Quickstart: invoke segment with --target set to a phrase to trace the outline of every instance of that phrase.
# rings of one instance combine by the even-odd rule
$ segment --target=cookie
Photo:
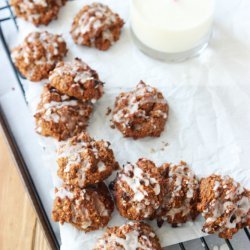
[[[62,224],[66,223],[70,223],[79,230],[87,232],[97,230],[106,226],[110,220],[114,207],[112,199],[109,193],[108,189],[104,183],[99,183],[99,184],[87,187],[89,188],[82,189],[78,187],[64,185],[56,190],[54,203],[52,213],[52,218],[53,220]]]
[[[55,138],[59,140],[64,140],[76,135],[85,130],[88,125],[88,121],[92,112],[93,108],[92,104],[88,102],[84,102],[60,93],[59,91],[48,84],[44,87],[40,102],[38,105],[37,110],[34,116],[36,121],[36,131],[40,134],[44,136],[50,136]]]
[[[112,44],[118,40],[120,36],[121,30],[124,24],[123,20],[119,16],[119,15],[111,11],[109,7],[100,3],[92,3],[91,5],[87,5],[83,7],[75,17],[71,29],[71,35],[73,39],[76,44],[91,47],[95,47],[100,50],[105,50],[109,49]]]
[[[35,0],[37,1],[29,0],[11,0],[10,3],[11,5],[14,9],[16,16],[20,17],[27,21],[32,23],[36,26],[43,25],[48,25],[52,20],[57,19],[58,14],[60,9],[66,2],[66,0]]]
[[[229,239],[242,228],[250,225],[250,191],[241,186],[241,185],[228,176],[223,177],[219,175],[213,175],[202,179],[200,185],[200,202],[198,205],[198,210],[201,212],[205,219],[205,222],[202,229],[205,233],[212,234],[218,234],[222,238]]]
[[[60,91],[60,92],[84,101],[90,101],[94,103],[103,96],[103,82],[100,81],[97,72],[91,68],[79,58],[75,58],[72,62],[62,62],[58,63],[55,69],[50,72],[49,80],[51,85]]]
[[[63,179],[64,183],[74,185],[74,186],[85,187],[88,185],[93,184],[100,182],[104,180],[112,174],[112,171],[118,169],[119,165],[115,160],[113,152],[109,147],[110,143],[102,140],[96,141],[90,137],[87,133],[82,132],[82,133],[64,142],[60,143],[58,150],[58,158],[57,160],[59,168],[58,169],[58,176]]]
[[[153,230],[148,224],[141,222],[128,222],[128,223],[119,227],[114,227],[108,228],[102,237],[98,240],[94,250],[107,250],[105,249],[114,250],[128,250],[126,249],[135,250],[139,250],[143,249],[152,250],[162,250],[160,242],[157,236]]]
[[[168,105],[162,93],[155,88],[148,85],[141,81],[136,87],[135,90],[128,92],[124,92],[120,94],[116,98],[114,109],[112,115],[112,121],[116,128],[126,137],[131,137],[135,139],[141,138],[149,136],[154,137],[159,137],[164,129],[168,116]]]
[[[163,200],[164,192],[163,184],[163,180],[158,169],[152,161],[142,158],[137,161],[136,164],[127,163],[118,174],[113,184],[113,189],[114,197],[118,211],[122,216],[131,220],[141,220],[145,219],[152,218]]]
[[[169,163],[164,164],[160,167],[160,171],[161,175],[164,179],[165,183],[165,195],[162,203],[160,208],[157,212],[159,226],[164,221],[166,221],[174,226],[184,223],[189,220],[193,220],[198,216],[197,206],[199,195],[199,181],[190,168],[186,163],[182,161],[178,165],[168,164]]]
[[[61,61],[67,53],[66,43],[63,38],[59,35],[54,35],[45,31],[43,32],[32,32],[25,38],[23,43],[12,50],[12,58],[15,65],[21,74],[26,78],[30,80],[35,82],[40,81],[43,79],[47,79],[51,70],[53,70],[57,62]]]

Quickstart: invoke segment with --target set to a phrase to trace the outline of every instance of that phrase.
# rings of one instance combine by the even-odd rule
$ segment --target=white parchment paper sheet
[[[128,1],[120,0],[107,0],[99,1],[107,4],[115,11],[119,13],[126,23],[121,38],[110,50],[103,52],[90,48],[81,47],[74,44],[69,34],[70,27],[73,17],[83,5],[92,1],[77,0],[66,4],[60,13],[58,20],[53,22],[47,27],[38,28],[54,33],[62,34],[68,43],[69,53],[66,60],[70,60],[77,56],[81,58],[98,71],[100,77],[105,83],[105,95],[96,105],[94,114],[91,119],[88,131],[94,138],[110,140],[117,159],[121,165],[129,161],[134,162],[140,157],[146,157],[154,161],[159,165],[165,162],[178,162],[183,159],[188,162],[199,177],[208,175],[213,173],[228,174],[244,185],[250,188],[250,169],[248,164],[250,143],[248,139],[250,135],[249,129],[250,119],[249,111],[250,95],[249,81],[250,77],[250,16],[250,2],[246,0],[222,0],[217,3],[214,32],[210,45],[200,57],[178,64],[169,64],[151,59],[140,52],[133,44],[129,30],[129,12]],[[163,92],[169,103],[170,107],[169,119],[165,131],[160,138],[148,138],[141,140],[124,139],[118,131],[110,128],[109,118],[105,114],[108,107],[112,107],[115,97],[119,92],[128,90],[134,87],[141,79],[150,84],[157,87]],[[161,240],[162,245],[165,246],[196,238],[202,235],[201,230],[202,219],[200,218],[195,222],[186,224],[179,228],[172,228],[166,224],[160,229],[156,228],[155,222],[151,222]],[[69,225],[65,224],[60,229],[63,250],[91,249],[103,230],[86,234],[78,231]],[[55,149],[56,143],[53,139],[41,139],[42,144],[45,148],[44,159],[52,174],[55,185],[59,185],[60,181],[56,175]],[[25,86],[28,100],[33,113],[38,101],[43,83],[38,84],[25,81]],[[38,29],[31,25],[19,20],[20,32],[17,43],[21,41],[30,31]],[[115,212],[109,226],[121,224],[125,221]],[[52,194],[53,190],[47,190]],[[169,146],[164,146],[167,142]]]

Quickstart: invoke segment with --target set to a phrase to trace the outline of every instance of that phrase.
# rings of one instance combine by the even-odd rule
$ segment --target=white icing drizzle
[[[60,187],[57,189],[57,193],[56,191],[55,196],[61,198],[61,199],[65,199],[67,196],[69,199],[73,199],[74,198],[74,194],[67,189],[63,187]]]
[[[157,96],[157,90],[146,84],[142,82],[140,82],[136,87],[136,89],[130,92],[124,93],[123,92],[123,96],[118,99],[118,105],[126,102],[126,106],[114,112],[113,117],[113,121],[118,123],[122,122],[127,126],[129,127],[130,116],[141,117],[145,119],[150,119],[150,115],[146,114],[145,110],[139,108],[142,106],[149,103],[166,103],[166,99],[159,99]],[[167,118],[167,112],[163,112],[162,110],[154,110],[150,112],[155,116],[162,117],[165,119]],[[155,94],[153,96],[152,94],[155,90]],[[140,127],[136,128],[140,130]]]
[[[53,81],[54,78],[60,76],[60,77],[64,77],[66,75],[72,75],[74,82],[72,83],[72,87],[76,84],[81,87],[88,81],[95,79],[91,70],[88,66],[88,65],[78,59],[74,59],[74,61],[70,62],[65,62],[61,65],[57,66],[51,73],[49,79],[51,81]],[[84,89],[82,88],[80,88],[81,94],[83,93]]]
[[[60,102],[52,101],[48,103],[45,103],[41,109],[37,110],[36,114],[37,113],[43,113],[44,111],[43,118],[44,120],[48,121],[52,121],[56,123],[58,123],[62,118],[57,114],[57,110],[58,110],[64,107],[69,106],[76,106],[78,105],[78,101],[76,100],[71,100],[67,101],[64,101]]]
[[[43,12],[39,13],[40,12],[36,11],[36,8],[42,8],[40,7],[47,9],[52,8],[55,6],[61,7],[63,4],[64,3],[60,0],[53,1],[53,5],[49,4],[49,1],[47,0],[23,0],[18,2],[19,11],[22,13],[25,13],[28,20],[29,21],[37,20],[43,16],[44,14]]]
[[[227,229],[237,228],[236,227],[238,223],[243,223],[247,222],[250,218],[250,197],[244,195],[245,190],[240,184],[232,180],[230,177],[227,176],[220,180],[221,181],[216,180],[213,187],[214,193],[214,199],[210,202],[208,208],[201,214],[206,218],[206,222],[204,226],[205,232],[209,232],[213,229],[211,227],[213,223],[223,216],[224,219],[219,223],[220,229],[219,227],[218,232],[221,232]],[[223,190],[228,189],[225,197],[221,197]],[[233,184],[233,187],[228,186]]]
[[[23,57],[23,61],[27,64],[34,64],[35,66],[39,66],[47,64],[53,66],[58,61],[59,51],[59,45],[64,42],[64,41],[61,36],[48,33],[49,32],[43,31],[45,32],[33,32],[28,35],[22,45],[13,50],[12,55],[13,61],[15,62]],[[36,72],[35,68],[29,72],[29,77],[32,77]],[[44,55],[41,56],[39,49],[38,51],[40,45],[43,47],[44,51],[43,50]]]
[[[76,37],[78,37],[77,42],[78,44],[82,44],[84,40],[83,36],[88,32],[92,32],[91,35],[92,46],[94,46],[94,44],[95,38],[101,28],[106,27],[111,27],[111,26],[119,21],[119,17],[108,8],[108,6],[98,3],[94,3],[90,5],[89,4],[89,9],[86,11],[82,13],[82,15],[79,19],[78,23],[75,28],[71,30],[72,35]],[[109,28],[106,29],[102,31],[102,36],[103,40],[109,40],[112,44],[114,41],[114,37],[112,33]]]
[[[132,191],[133,191],[133,195],[128,202],[134,202],[133,205],[138,213],[143,212],[145,218],[151,215],[155,209],[159,208],[160,204],[157,198],[161,191],[160,184],[157,179],[151,176],[150,173],[145,172],[137,165],[128,164],[123,167],[123,171],[121,171],[118,175],[117,183],[124,192],[127,193],[128,189],[124,187],[125,182]],[[152,190],[155,196],[149,195],[148,190]],[[128,201],[123,200],[124,204]],[[139,160],[144,160],[143,158]]]
[[[179,165],[170,165],[169,168],[168,183],[168,187],[170,187],[174,184],[174,190],[173,188],[172,192],[167,192],[162,206],[168,208],[169,208],[163,216],[162,218],[166,220],[168,216],[172,217],[172,220],[179,212],[183,216],[189,215],[191,211],[192,203],[194,196],[197,191],[198,187],[198,182],[194,174],[190,168],[184,163],[181,162]],[[187,185],[187,190],[185,196],[184,198],[183,196],[183,201],[180,207],[174,207],[168,204],[175,204],[174,200],[179,197],[182,193],[182,187],[184,183]]]
[[[135,223],[131,222],[129,223],[133,229],[128,232],[124,232],[126,231],[124,230],[126,225],[122,226],[121,227],[121,231],[122,230],[125,237],[125,238],[118,237],[117,235],[113,233],[108,237],[99,239],[97,246],[97,250],[98,246],[102,248],[100,249],[106,250],[110,249],[111,246],[116,247],[116,249],[129,250],[135,250],[139,249],[146,250],[153,250],[151,241],[150,240],[148,236],[144,234],[142,235],[134,228],[134,224]],[[155,235],[152,231],[151,233],[150,231],[149,236],[153,238]],[[139,238],[143,238],[143,243],[139,242]]]
[[[95,141],[93,140],[89,142],[86,142],[82,140],[76,143],[71,141],[73,139],[69,139],[65,142],[61,142],[59,145],[58,152],[58,159],[63,158],[67,159],[67,163],[64,168],[64,173],[69,173],[72,167],[73,169],[75,165],[79,165],[80,166],[77,172],[78,176],[78,183],[80,187],[84,186],[86,179],[86,172],[91,169],[93,165],[88,157],[85,157],[83,160],[81,156],[85,151],[87,154],[88,150],[91,150],[94,154],[96,159],[99,159],[99,152],[97,148],[95,146]],[[97,172],[101,172],[106,170],[106,166],[104,162],[100,161],[97,164]],[[108,146],[107,142],[103,145]],[[70,174],[68,177],[70,178]]]
[[[75,202],[73,206],[72,205],[72,209],[74,212],[73,218],[72,222],[79,223],[79,219],[80,217],[81,227],[82,229],[86,229],[90,226],[92,225],[92,218],[90,217],[89,210],[85,207],[84,206],[81,201],[85,200],[92,204],[93,208],[98,215],[98,216],[103,217],[109,216],[109,212],[102,200],[100,199],[99,195],[96,190],[90,194],[85,190],[81,190],[81,194],[79,198]]]
[[[120,173],[120,180],[127,183],[129,187],[133,190],[134,194],[133,200],[137,201],[141,201],[143,200],[146,202],[148,194],[146,190],[145,191],[144,186],[151,186],[151,187],[155,193],[155,195],[159,195],[160,191],[160,186],[158,182],[155,178],[151,177],[149,173],[143,172],[143,170],[137,165],[128,164],[124,166],[122,173]],[[133,176],[131,176],[131,171],[133,174]]]

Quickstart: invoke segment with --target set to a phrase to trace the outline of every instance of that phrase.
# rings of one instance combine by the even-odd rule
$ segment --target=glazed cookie
[[[67,141],[60,144],[58,151],[58,160],[57,160],[59,167],[58,172],[58,176],[62,178],[65,183],[81,187],[85,187],[90,184],[94,184],[102,181],[111,175],[113,170],[118,169],[119,165],[115,160],[113,152],[109,147],[110,143],[102,140],[100,141],[96,141],[89,136],[88,134],[83,132],[83,133],[71,138]]]
[[[104,183],[100,183],[89,187],[85,189],[81,189],[78,187],[64,185],[56,190],[54,203],[52,213],[52,219],[57,222],[64,223],[70,223],[78,229],[87,232],[97,230],[107,225],[111,217],[114,207],[114,205],[108,189]]]
[[[52,20],[57,18],[60,8],[65,4],[66,0],[35,0],[11,0],[10,3],[11,5],[14,9],[17,16],[22,18],[27,21],[31,22],[35,25],[37,26],[42,25],[48,25]]]
[[[149,136],[155,137],[159,137],[161,133],[164,129],[167,119],[168,115],[168,106],[166,101],[161,92],[160,93],[157,89],[150,86],[141,81],[137,86],[135,90],[128,92],[124,92],[119,95],[116,99],[114,108],[113,113],[112,121],[118,130],[120,130],[125,137],[133,137],[134,139],[141,138]]]
[[[199,211],[201,212],[205,219],[205,223],[203,226],[203,232],[211,234],[218,234],[222,238],[231,239],[234,234],[238,232],[238,230],[242,228],[250,225],[250,191],[244,188],[238,183],[231,178],[227,176],[223,177],[219,175],[212,175],[208,177],[201,180],[200,189],[200,202],[198,206]]]
[[[83,7],[75,17],[71,29],[71,34],[73,39],[76,44],[92,47],[95,47],[100,50],[107,50],[113,43],[119,39],[122,27],[124,23],[122,19],[120,18],[118,14],[112,12],[109,7],[100,3],[92,3],[91,5],[87,5]]]
[[[47,30],[43,32],[32,32],[27,36],[22,44],[12,50],[12,58],[16,66],[21,74],[28,79],[32,81],[39,81],[43,79],[47,79],[50,71],[54,68],[57,62],[61,61],[66,54],[67,50],[66,44],[64,40],[61,36],[48,33]]]
[[[119,227],[108,228],[102,237],[98,240],[94,250],[107,250],[105,249],[114,250],[162,250],[160,242],[157,236],[153,230],[148,224],[141,222],[130,222],[126,224]]]
[[[36,121],[36,131],[40,134],[44,136],[51,136],[59,140],[64,140],[77,134],[85,130],[88,124],[88,121],[93,109],[93,105],[87,102],[83,102],[76,99],[60,93],[57,89],[54,88],[48,84],[44,88],[41,98],[40,102],[38,105],[37,110],[34,116]]]
[[[79,58],[75,58],[73,62],[62,62],[58,63],[55,69],[50,72],[50,78],[49,76],[50,84],[61,92],[81,100],[85,101],[89,101],[96,102],[103,94],[103,82],[100,81],[97,72],[91,68]]]
[[[155,213],[156,209],[158,209],[163,199],[164,194],[163,181],[161,177],[158,169],[152,161],[142,158],[140,158],[135,165],[129,163],[122,168],[121,172],[117,176],[111,188],[113,189],[117,208],[120,214],[124,217],[133,220],[141,220],[153,217]]]
[[[162,222],[166,220],[166,221],[174,226],[184,223],[188,220],[194,220],[198,214],[197,210],[197,206],[199,194],[199,184],[198,180],[192,171],[189,167],[185,162],[181,162],[177,165],[163,164],[160,168],[160,172],[163,177],[165,181],[165,195],[162,203],[160,208],[157,212],[158,218],[158,223],[160,226]]]

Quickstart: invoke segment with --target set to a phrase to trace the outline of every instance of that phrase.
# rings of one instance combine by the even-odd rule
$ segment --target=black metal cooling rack
[[[52,249],[60,249],[60,245],[58,240],[55,235],[40,198],[26,164],[18,147],[14,137],[7,122],[1,109],[0,110],[0,123],[2,126],[7,139],[10,146],[20,172],[24,182],[28,190],[29,194],[34,206],[47,238]],[[13,72],[25,99],[25,94],[23,86],[21,82],[23,78],[16,68],[12,60],[8,43],[4,35],[3,26],[6,22],[12,22],[18,32],[19,28],[16,21],[16,17],[13,12],[7,0],[1,1],[4,3],[2,7],[0,7],[0,11],[7,11],[8,13],[6,17],[0,18],[0,39],[7,56]],[[206,238],[211,236],[206,237],[201,237],[196,244],[200,244],[200,249],[211,250],[211,248]],[[188,249],[193,250],[188,246],[191,241],[187,242],[182,242],[176,245],[175,249],[188,250]],[[242,250],[239,248],[229,240],[226,239],[225,242],[230,250]],[[250,231],[246,228],[244,228],[244,231],[246,238],[245,240],[250,242]]]

